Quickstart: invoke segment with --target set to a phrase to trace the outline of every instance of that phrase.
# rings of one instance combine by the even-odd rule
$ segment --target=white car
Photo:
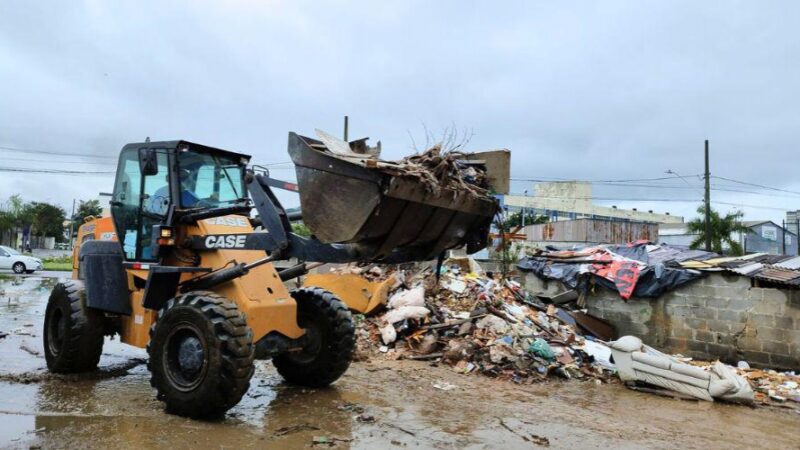
[[[37,270],[42,270],[43,266],[41,259],[30,256],[24,255],[17,251],[9,247],[4,246],[0,246],[0,269],[10,269],[15,273],[19,274],[26,273],[32,273]]]

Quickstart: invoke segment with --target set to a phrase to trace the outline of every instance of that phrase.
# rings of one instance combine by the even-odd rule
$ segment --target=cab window
[[[181,188],[181,196],[180,203],[182,208],[214,207],[227,206],[246,196],[243,178],[243,170],[236,158],[190,151],[179,152],[178,163]]]

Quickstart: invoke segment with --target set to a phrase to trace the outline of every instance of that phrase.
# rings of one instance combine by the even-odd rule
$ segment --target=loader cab
[[[170,226],[184,213],[234,205],[248,197],[244,181],[245,169],[249,156],[182,141],[129,144],[121,150],[111,204],[111,213],[116,231],[126,261],[157,262],[158,258],[153,251],[153,231],[155,226]]]

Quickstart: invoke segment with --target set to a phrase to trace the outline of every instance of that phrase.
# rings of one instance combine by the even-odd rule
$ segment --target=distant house
[[[798,235],[771,221],[762,220],[760,221],[744,221],[743,224],[750,229],[750,233],[736,233],[731,237],[741,245],[746,253],[757,253],[798,255]],[[660,224],[659,229],[658,242],[672,245],[689,246],[698,235],[689,233],[687,224]]]

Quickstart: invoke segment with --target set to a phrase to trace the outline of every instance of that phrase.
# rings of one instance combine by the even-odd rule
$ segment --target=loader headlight
[[[163,227],[160,230],[160,237],[163,238],[172,238],[173,236],[173,228]]]

